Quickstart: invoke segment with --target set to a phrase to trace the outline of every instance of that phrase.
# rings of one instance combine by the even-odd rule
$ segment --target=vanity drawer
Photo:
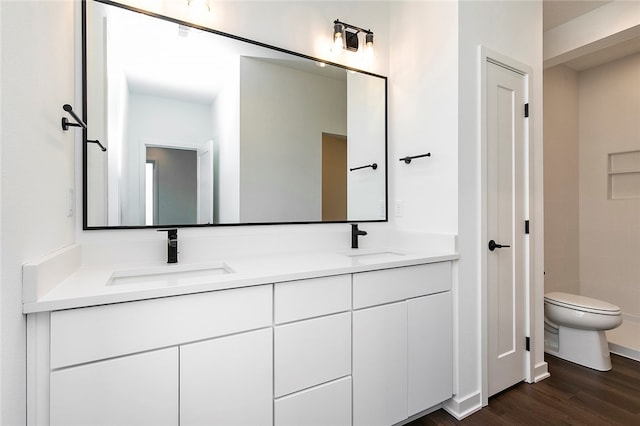
[[[344,426],[351,426],[352,412],[351,396],[352,382],[351,377],[346,377],[341,379],[275,400],[275,425],[282,426],[319,425]]]
[[[272,322],[272,285],[260,286],[123,303],[59,311],[51,313],[51,369],[185,343],[270,326]]]
[[[451,290],[452,262],[439,262],[414,266],[359,273],[353,274],[353,308],[358,309],[392,302],[444,291]]]
[[[351,374],[351,313],[347,312],[275,327],[274,354],[274,381],[275,397],[279,397]]]
[[[276,324],[284,323],[351,310],[351,275],[339,275],[334,276],[279,283],[275,284],[274,293],[274,312]]]

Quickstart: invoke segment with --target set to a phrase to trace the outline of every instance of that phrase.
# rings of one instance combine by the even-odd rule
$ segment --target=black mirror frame
[[[87,74],[87,1],[92,1],[120,8],[177,24],[186,26],[214,34],[284,53],[348,70],[380,78],[384,80],[385,103],[384,108],[385,113],[384,148],[385,172],[384,180],[385,194],[384,219],[329,221],[260,222],[208,224],[172,224],[152,225],[116,226],[88,226],[87,201],[87,157],[88,131],[86,127],[82,131],[82,172],[83,198],[82,202],[83,230],[143,229],[170,228],[222,227],[237,226],[286,225],[351,223],[355,222],[364,223],[388,222],[388,93],[388,81],[387,77],[296,52],[238,36],[152,12],[108,0],[81,0],[81,23],[82,75],[82,116],[85,123],[87,123],[87,111],[88,107],[87,92],[88,85]]]

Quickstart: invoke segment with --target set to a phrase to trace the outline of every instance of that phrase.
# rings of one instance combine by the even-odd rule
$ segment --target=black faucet
[[[361,230],[358,229],[358,224],[351,224],[352,229],[351,230],[351,248],[356,249],[354,248],[358,248],[358,236],[366,236],[368,232]]]
[[[173,228],[174,229],[159,229],[158,232],[167,232],[168,237],[167,256],[167,263],[178,263],[178,240],[177,229]]]

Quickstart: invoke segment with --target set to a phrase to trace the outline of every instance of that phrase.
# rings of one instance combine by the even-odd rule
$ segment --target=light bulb
[[[335,34],[334,35],[334,42],[333,49],[331,49],[335,52],[339,52],[343,50],[343,40],[342,35],[341,33],[337,33]]]
[[[334,41],[332,51],[337,53],[342,51],[344,47],[343,37],[344,27],[341,23],[334,23],[334,32],[333,37]]]

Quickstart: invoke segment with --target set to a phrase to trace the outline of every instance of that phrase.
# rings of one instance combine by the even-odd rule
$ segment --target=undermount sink
[[[359,261],[374,261],[391,260],[399,258],[406,255],[401,252],[390,250],[379,250],[377,251],[368,251],[358,252],[354,251],[341,253],[347,256]]]
[[[189,285],[205,283],[213,279],[219,279],[219,276],[235,273],[233,269],[225,263],[221,263],[201,265],[166,265],[144,268],[140,268],[115,271],[112,275],[107,285],[155,284],[164,286]]]

